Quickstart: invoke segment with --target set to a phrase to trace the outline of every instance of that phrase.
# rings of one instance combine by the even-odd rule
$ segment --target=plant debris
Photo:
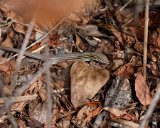
[[[41,0],[14,0],[10,1],[6,0],[0,1],[0,127],[3,128],[17,127],[24,128],[28,127],[37,128],[69,128],[76,127],[91,128],[89,127],[100,128],[110,127],[119,128],[136,128],[140,127],[151,128],[160,127],[159,111],[160,69],[160,4],[159,0],[150,0],[149,4],[145,1],[141,0],[137,1],[129,0],[67,0],[63,1],[53,0],[46,0],[45,2]],[[149,14],[144,14],[148,11],[146,7],[149,7]],[[146,40],[147,38],[147,47],[144,45]],[[145,19],[147,15],[150,19]],[[148,26],[145,25],[148,20]]]

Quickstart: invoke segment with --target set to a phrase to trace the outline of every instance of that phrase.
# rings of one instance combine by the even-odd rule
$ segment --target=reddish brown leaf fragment
[[[133,73],[134,73],[134,68],[133,64],[129,63],[127,64],[126,64],[122,66],[117,70],[116,69],[115,74],[121,76],[119,77],[128,78],[128,80]]]
[[[136,77],[135,83],[135,87],[136,95],[142,105],[149,105],[150,104],[152,99],[150,95],[150,91],[148,86],[147,85],[145,80],[141,73],[138,73]]]

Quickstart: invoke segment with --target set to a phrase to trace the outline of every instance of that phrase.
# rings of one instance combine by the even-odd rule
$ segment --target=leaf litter
[[[143,57],[144,19],[144,2],[139,2],[124,0],[107,1],[103,0],[77,0],[71,4],[70,0],[64,1],[52,0],[47,0],[45,4],[41,4],[41,0],[29,1],[25,4],[19,0],[13,0],[12,2],[4,1],[0,1],[0,36],[1,44],[4,48],[0,52],[0,99],[1,103],[0,116],[0,127],[61,127],[65,128],[72,127],[93,127],[97,128],[104,127],[139,127],[152,100],[158,88],[160,72],[160,28],[159,24],[160,16],[160,3],[156,0],[150,2],[149,21],[149,32],[147,62],[147,74],[146,81],[143,75]],[[20,51],[23,45],[23,41],[27,33],[28,26],[32,16],[35,16],[35,23],[25,51],[35,55],[35,53],[44,57],[52,56],[65,55],[70,53],[93,52],[103,53],[109,60],[109,64],[103,64],[101,58],[87,54],[73,59],[72,57],[59,60],[57,64],[51,65],[49,62],[45,70],[46,62],[23,55],[22,64],[17,72],[17,53],[11,51],[5,50],[6,47],[15,48]],[[146,127],[159,127],[159,103],[158,103]],[[51,8],[51,4],[58,5],[54,8]],[[15,82],[14,75],[18,76]]]

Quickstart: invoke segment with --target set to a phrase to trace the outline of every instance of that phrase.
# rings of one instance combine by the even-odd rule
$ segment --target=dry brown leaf
[[[110,112],[110,118],[113,119],[123,119],[129,121],[138,121],[138,117],[137,119],[136,116],[133,114],[127,113],[127,110],[120,110],[116,108],[107,108],[106,110]]]
[[[8,34],[6,38],[1,44],[2,46],[7,47],[13,48],[13,44],[11,39],[9,35]]]
[[[88,114],[86,120],[85,118],[85,122],[90,121],[88,120],[92,120],[90,119],[98,115],[101,109],[101,107],[99,107],[97,108]]]
[[[8,62],[3,64],[0,64],[0,71],[2,71],[8,76],[12,74],[15,70],[15,68],[16,62],[11,60],[11,61]],[[0,62],[2,62],[6,60],[6,58],[4,58],[0,57]]]
[[[157,65],[156,62],[151,61],[147,66],[153,74],[155,76],[160,76],[160,73]]]
[[[157,31],[153,32],[151,39],[153,42],[154,47],[159,48],[160,48],[160,28],[157,28]]]
[[[123,65],[124,63],[124,59],[125,55],[124,51],[116,51],[118,52],[114,52],[112,53],[113,57],[113,61],[112,70],[114,70]]]
[[[42,102],[46,101],[47,97],[46,96],[47,92],[45,88],[41,88],[39,91],[39,95],[41,98]]]
[[[24,29],[24,26],[20,24],[16,23],[14,24],[12,24],[14,30],[19,33],[24,34],[26,33]]]
[[[34,118],[27,118],[26,121],[28,127],[33,128],[35,127],[40,128],[46,128],[43,123],[39,121]]]
[[[84,104],[87,100],[88,99],[92,99],[95,95],[106,83],[109,79],[110,78],[110,74],[108,70],[104,69],[96,69],[91,66],[85,62],[84,62],[79,61],[74,63],[71,69],[70,75],[71,77],[71,101],[74,106],[77,107]]]
[[[66,117],[65,117],[61,119],[62,120],[58,122],[57,121],[56,126],[53,126],[52,124],[52,128],[56,127],[63,128],[69,128],[71,124],[70,118]],[[48,126],[44,127],[47,128],[47,127]]]
[[[29,113],[31,118],[36,120],[42,123],[45,123],[46,121],[47,115],[46,117],[47,110],[45,104],[39,103],[40,104],[36,105],[33,111],[29,111],[31,112]]]
[[[25,121],[23,121],[19,119],[18,118],[17,122],[19,126],[19,128],[26,128],[27,127]]]
[[[106,107],[105,107],[101,110],[105,110],[108,111],[112,114],[118,117],[123,115],[127,114],[126,110],[121,110],[116,108]]]
[[[124,64],[124,60],[120,59],[114,59],[113,61],[112,70],[114,70],[123,65]]]
[[[106,25],[105,28],[110,31],[110,32],[114,34],[114,35],[121,44],[124,44],[123,38],[125,35],[117,30],[117,28],[112,25]]]
[[[128,31],[129,32],[126,31],[124,32],[113,32],[113,33],[120,43],[125,46],[128,45],[126,46],[131,46],[133,41],[135,41],[135,37],[134,39],[133,37],[128,35],[129,34],[132,32]],[[127,32],[128,34],[126,34]],[[123,42],[120,42],[121,41]]]
[[[92,107],[88,106],[89,105],[85,105],[78,111],[77,116],[78,117],[76,117],[79,122],[82,122],[82,119],[84,121],[86,117],[89,113],[95,109],[96,109],[96,106]]]
[[[152,99],[150,95],[150,91],[148,86],[147,85],[145,80],[141,73],[137,73],[135,81],[135,87],[136,95],[142,105],[149,105],[150,104]]]
[[[138,121],[138,118],[135,118],[137,117],[133,114],[128,114],[128,113],[125,115],[123,115],[119,118],[132,121]]]
[[[82,26],[75,26],[75,27],[78,31],[80,33],[83,35],[90,36],[101,37],[106,36],[100,32],[99,31],[97,26],[95,25],[84,25]]]
[[[92,105],[87,104],[82,107],[77,114],[77,120],[80,125],[81,123],[81,126],[84,126],[86,123],[87,122],[89,121],[94,117],[99,114],[99,113],[101,109],[101,106],[100,108],[99,103],[97,104],[96,102],[94,105],[94,102],[91,103]]]
[[[127,63],[129,64],[126,64],[117,69],[114,73],[115,74],[119,76],[124,78],[128,78],[129,79],[132,74],[133,76],[134,70],[134,65],[131,63]]]
[[[37,80],[39,81],[34,82],[30,87],[29,89],[28,87],[28,92],[33,93],[33,91],[36,91],[34,92],[39,91],[40,87],[41,89],[43,85],[43,77],[42,77]]]
[[[126,78],[130,79],[130,77],[134,74],[135,68],[135,66],[142,65],[142,64],[139,57],[131,55],[133,56],[131,57],[129,63],[127,63],[124,65],[123,65],[117,69],[115,69],[117,70],[113,73],[124,78]]]
[[[81,37],[80,39],[79,35],[75,34],[76,36],[76,45],[78,50],[81,51],[86,50],[86,48],[84,44],[82,42]]]
[[[120,119],[112,119],[112,120],[121,124],[125,125],[130,128],[139,128],[139,124],[136,123],[132,121],[128,121]]]
[[[18,102],[20,103],[16,103],[11,106],[11,110],[18,111],[20,112],[23,111],[24,108],[26,104],[26,102]]]

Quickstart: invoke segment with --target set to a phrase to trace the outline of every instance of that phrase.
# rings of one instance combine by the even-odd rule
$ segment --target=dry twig
[[[147,66],[146,68],[147,64],[147,49],[148,35],[148,29],[149,15],[149,4],[150,0],[146,0],[145,5],[145,19],[144,34],[144,47],[143,51],[144,49],[143,54],[143,75],[146,81]]]
[[[9,98],[7,97],[0,98],[0,104],[4,104],[6,101],[11,103],[20,102],[24,102],[30,100],[35,100],[36,99],[38,95],[36,94],[32,95],[24,96],[10,97]]]

